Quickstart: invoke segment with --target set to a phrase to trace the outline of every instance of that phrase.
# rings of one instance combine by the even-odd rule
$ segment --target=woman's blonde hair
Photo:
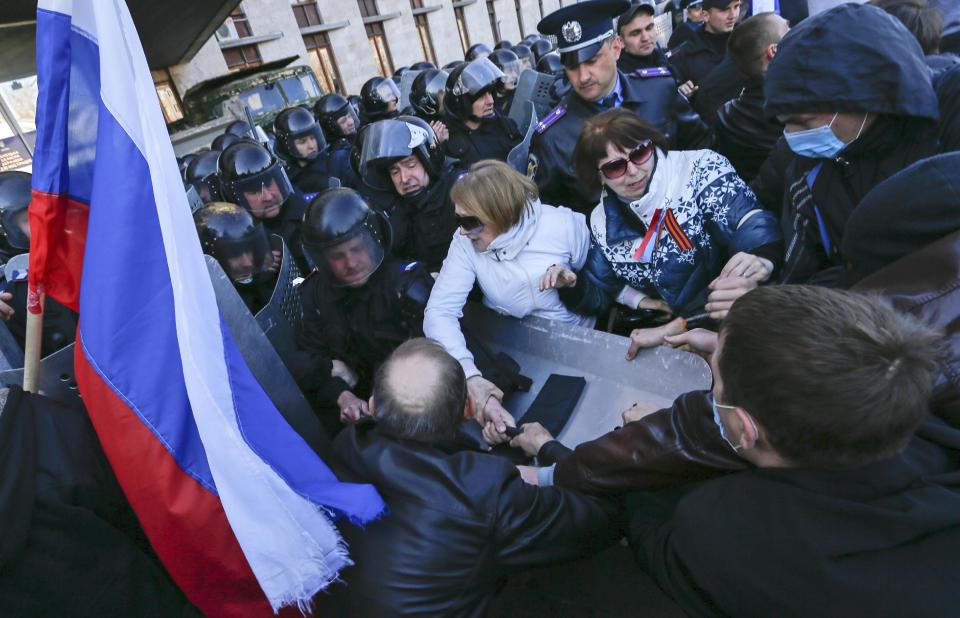
[[[450,194],[451,200],[465,212],[480,219],[484,224],[489,226],[498,234],[504,233],[520,221],[527,203],[538,198],[539,194],[536,184],[503,161],[489,159],[477,162],[454,184]]]

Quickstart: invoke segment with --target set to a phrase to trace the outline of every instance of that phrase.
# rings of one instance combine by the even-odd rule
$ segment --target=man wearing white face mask
[[[805,20],[783,38],[765,76],[765,113],[785,125],[783,137],[751,186],[767,208],[780,211],[787,250],[780,282],[833,284],[842,265],[839,250],[848,217],[865,194],[878,183],[916,161],[935,154],[939,104],[917,39],[899,22],[875,6],[846,4]]]

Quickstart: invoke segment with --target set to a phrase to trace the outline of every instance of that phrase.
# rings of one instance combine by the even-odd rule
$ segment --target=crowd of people
[[[334,443],[326,459],[341,480],[374,484],[390,513],[363,529],[341,523],[355,564],[316,604],[333,615],[484,615],[507,576],[548,564],[589,555],[626,538],[638,565],[683,611],[692,616],[951,615],[960,598],[953,558],[960,545],[960,353],[956,330],[960,299],[960,50],[953,13],[925,0],[869,0],[809,16],[784,0],[770,13],[757,0],[685,0],[668,3],[676,20],[667,47],[659,44],[655,20],[662,9],[650,0],[586,0],[549,13],[522,42],[471,46],[463,60],[440,68],[420,62],[402,109],[398,75],[368,79],[357,98],[327,93],[311,107],[289,107],[262,129],[238,120],[206,150],[181,159],[185,188],[197,198],[194,216],[202,250],[217,260],[252,314],[269,304],[285,259],[303,274],[298,355],[283,359]],[[570,450],[539,424],[513,418],[506,402],[518,376],[460,321],[469,300],[516,319],[530,316],[623,334],[626,363],[644,349],[664,345],[698,354],[711,364],[713,388],[684,394],[667,409],[641,402],[623,412],[623,425]],[[0,221],[8,257],[29,250],[29,174],[0,173]],[[551,77],[552,107],[528,134],[514,119],[519,79],[530,70]],[[43,347],[46,355],[73,341],[77,316],[47,300]],[[26,284],[12,280],[0,297],[0,316],[22,343]],[[466,426],[475,427],[487,445],[510,445],[527,466],[466,441]]]

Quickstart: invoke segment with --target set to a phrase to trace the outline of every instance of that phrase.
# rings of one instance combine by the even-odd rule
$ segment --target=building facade
[[[426,60],[440,66],[463,58],[465,50],[473,44],[482,43],[492,46],[502,38],[516,43],[526,34],[536,32],[536,24],[543,16],[575,0],[243,0],[224,23],[189,62],[154,71],[153,77],[168,124],[183,116],[181,99],[192,87],[239,70],[290,59],[290,64],[311,66],[323,91],[356,94],[366,80],[375,75],[392,75],[396,69]]]

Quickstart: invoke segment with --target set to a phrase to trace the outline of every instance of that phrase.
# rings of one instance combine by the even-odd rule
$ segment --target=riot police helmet
[[[495,51],[487,58],[504,73],[503,84],[504,89],[509,90],[515,89],[522,69],[519,58],[511,49],[500,49]]]
[[[497,42],[494,46],[494,51],[505,49],[510,49],[513,44],[508,40],[504,39]]]
[[[512,50],[518,57],[521,63],[522,70],[533,69],[536,64],[536,60],[530,46],[523,44],[520,44],[513,46]]]
[[[521,41],[521,43],[529,46],[535,41],[544,37],[538,33],[530,33],[525,36]]]
[[[555,50],[554,45],[547,39],[542,39],[542,38],[529,45],[533,53],[536,63],[545,55]]]
[[[551,52],[541,57],[537,64],[537,71],[541,73],[549,74],[559,78],[565,76],[565,67],[562,62],[559,53],[555,52]]]
[[[218,174],[219,170],[218,166],[220,151],[212,150],[198,154],[189,164],[185,173],[185,181],[194,187],[204,204],[218,201],[222,199]]]
[[[372,274],[379,268],[390,248],[391,230],[389,222],[384,215],[370,208],[366,201],[357,191],[347,188],[338,188],[325,191],[316,196],[308,205],[303,218],[301,236],[304,249],[321,274],[333,285],[343,287],[358,287],[364,285]]]
[[[441,69],[448,73],[462,64],[465,64],[465,61],[459,60],[455,61],[452,61],[444,65]]]
[[[474,60],[488,56],[492,51],[490,47],[482,43],[478,43],[473,45],[466,51],[464,59],[466,62],[470,62]]]
[[[503,83],[504,74],[489,58],[483,57],[465,64],[452,71],[447,78],[446,89],[443,102],[444,108],[453,116],[461,120],[480,120],[473,112],[472,106],[475,101],[486,93],[493,93],[499,90]]]
[[[402,116],[378,122],[365,127],[361,137],[362,144],[358,171],[361,178],[371,188],[382,191],[394,191],[395,187],[390,177],[389,168],[399,160],[415,155],[426,171],[431,180],[437,180],[442,175],[445,158],[444,150],[433,129],[425,120],[412,116]]]
[[[234,134],[225,133],[214,138],[210,147],[211,150],[221,151],[221,152],[231,145],[232,145],[242,140]]]
[[[7,243],[16,250],[29,251],[30,235],[28,208],[32,198],[31,188],[32,174],[20,171],[6,171],[0,173],[0,228]]]
[[[393,79],[379,76],[370,79],[362,86],[360,95],[361,103],[361,108],[369,123],[389,117],[396,112],[400,97],[400,91]]]
[[[186,171],[191,161],[197,157],[199,153],[190,153],[177,159],[179,169],[180,169],[181,176],[185,181],[186,177]]]
[[[419,117],[429,121],[439,120],[441,116],[442,102],[445,91],[448,73],[438,69],[427,69],[420,72],[414,80],[411,88],[410,99],[410,104],[415,113]]]
[[[276,118],[274,124],[276,135],[276,147],[278,152],[288,159],[296,159],[302,161],[313,160],[317,158],[327,146],[322,130],[311,112],[301,107],[297,106],[282,110]]]
[[[346,97],[336,93],[331,93],[325,95],[318,100],[314,107],[314,115],[321,127],[328,142],[333,142],[339,139],[345,139],[352,140],[356,135],[360,125],[359,119],[355,110]]]
[[[431,62],[427,61],[420,61],[410,66],[410,71],[423,71],[437,68],[435,64]]]
[[[293,188],[281,162],[263,146],[254,142],[242,141],[229,146],[221,155],[218,163],[221,185],[221,193],[224,199],[248,209],[254,217],[262,219],[272,219],[279,215],[283,205],[293,193]]]
[[[246,210],[234,204],[225,202],[213,202],[194,212],[194,219],[203,252],[215,258],[231,280],[238,285],[248,285],[263,279],[272,277],[278,269],[267,234],[261,222],[257,220]]]
[[[248,122],[241,120],[237,120],[230,123],[226,128],[224,132],[226,134],[233,135],[239,138],[247,138],[256,140],[256,134],[254,129]]]

